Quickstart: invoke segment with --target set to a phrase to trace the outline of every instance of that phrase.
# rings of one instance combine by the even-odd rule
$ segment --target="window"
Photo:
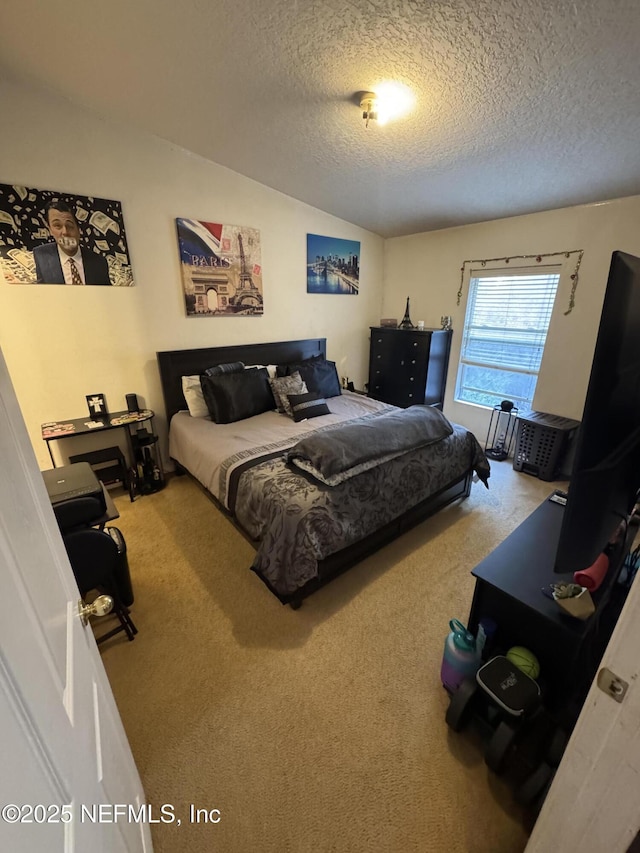
[[[539,269],[519,269],[515,276],[512,271],[471,271],[467,306],[455,396],[458,401],[493,407],[506,399],[512,401],[521,411],[531,407],[561,270],[549,267],[543,272]]]

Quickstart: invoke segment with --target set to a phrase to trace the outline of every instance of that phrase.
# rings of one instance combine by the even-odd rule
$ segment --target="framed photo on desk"
[[[90,418],[104,418],[107,414],[106,402],[104,394],[93,394],[91,395],[87,395],[86,398]]]

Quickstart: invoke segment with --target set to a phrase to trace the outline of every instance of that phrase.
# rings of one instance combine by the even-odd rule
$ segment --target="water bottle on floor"
[[[455,692],[465,677],[473,676],[479,667],[481,660],[480,654],[477,649],[474,635],[457,619],[452,619],[449,624],[451,630],[445,641],[443,659],[441,669],[441,679],[444,686],[449,692]]]

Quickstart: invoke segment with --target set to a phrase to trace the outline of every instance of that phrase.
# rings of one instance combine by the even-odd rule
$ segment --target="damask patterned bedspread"
[[[253,568],[282,597],[289,596],[318,574],[318,561],[366,537],[473,469],[486,484],[489,473],[487,460],[474,435],[462,427],[454,424],[452,434],[437,443],[404,454],[365,471],[337,486],[322,485],[304,473],[293,469],[280,453],[241,473],[236,486],[234,513],[237,521],[251,538],[259,544]]]

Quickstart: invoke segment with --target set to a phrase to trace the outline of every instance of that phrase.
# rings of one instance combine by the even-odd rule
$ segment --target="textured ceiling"
[[[0,9],[0,70],[13,79],[55,92],[104,116],[132,124],[303,201],[384,236],[393,236],[640,193],[640,2],[636,0],[298,0],[67,0],[63,4],[29,0],[4,1]],[[417,108],[407,117],[384,126],[365,126],[353,94],[393,79],[413,89]]]

